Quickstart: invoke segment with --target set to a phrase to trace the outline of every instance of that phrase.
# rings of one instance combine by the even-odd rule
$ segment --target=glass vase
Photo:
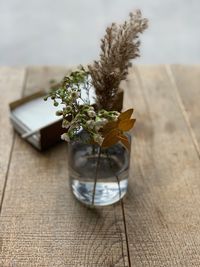
[[[90,206],[106,206],[115,203],[124,197],[127,191],[129,170],[130,153],[120,142],[108,148],[101,148],[99,145],[89,144],[79,141],[71,141],[68,146],[68,161],[69,179],[73,194],[81,202]],[[128,136],[130,143],[132,137]]]

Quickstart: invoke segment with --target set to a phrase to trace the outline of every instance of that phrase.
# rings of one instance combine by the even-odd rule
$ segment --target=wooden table
[[[44,153],[38,152],[14,133],[8,118],[8,103],[39,88],[47,87],[51,78],[60,80],[65,73],[67,68],[61,67],[30,67],[26,68],[4,67],[0,68],[0,170],[0,195],[1,199],[0,208],[0,266],[4,267],[17,266],[33,267],[52,266],[78,267],[145,266],[171,267],[180,266],[200,266],[200,66],[188,66],[178,65],[162,66],[140,66],[131,69],[129,79],[123,86],[125,90],[125,107],[135,107],[137,120],[134,133],[128,194],[122,203],[96,210],[86,208],[73,198],[68,184],[67,167],[66,144],[62,143]]]

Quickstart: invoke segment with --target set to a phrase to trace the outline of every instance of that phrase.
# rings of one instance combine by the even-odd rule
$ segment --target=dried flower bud
[[[133,12],[133,16],[141,17],[141,15],[142,15],[140,10],[138,9],[137,9]]]
[[[71,96],[73,99],[77,99],[79,96],[78,92],[74,91],[71,92]]]
[[[54,101],[54,106],[58,107],[57,106],[60,104],[56,101]]]
[[[67,105],[64,110],[66,113],[70,113],[72,111],[72,107],[68,105]]]

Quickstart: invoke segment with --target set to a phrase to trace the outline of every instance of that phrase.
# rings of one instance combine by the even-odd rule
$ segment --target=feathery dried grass
[[[148,27],[148,23],[147,19],[143,18],[140,10],[136,10],[134,13],[130,13],[129,20],[120,25],[114,23],[106,29],[106,33],[103,39],[101,39],[101,47],[100,60],[95,62],[91,65],[88,66],[88,68],[92,78],[92,82],[94,86],[96,91],[97,101],[99,108],[103,108],[107,110],[112,110],[119,88],[120,82],[126,79],[128,72],[128,68],[130,65],[130,60],[134,59],[139,57],[139,45],[140,47],[139,35]]]

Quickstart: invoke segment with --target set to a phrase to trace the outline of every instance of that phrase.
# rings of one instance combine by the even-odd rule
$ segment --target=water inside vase
[[[112,204],[118,201],[126,194],[127,190],[128,182],[129,162],[130,154],[120,143],[116,144],[109,148],[100,150],[100,147],[96,145],[91,145],[80,143],[73,142],[69,144],[68,162],[69,162],[69,175],[70,181],[72,188],[73,193],[78,200],[88,205],[103,206],[107,205]]]

